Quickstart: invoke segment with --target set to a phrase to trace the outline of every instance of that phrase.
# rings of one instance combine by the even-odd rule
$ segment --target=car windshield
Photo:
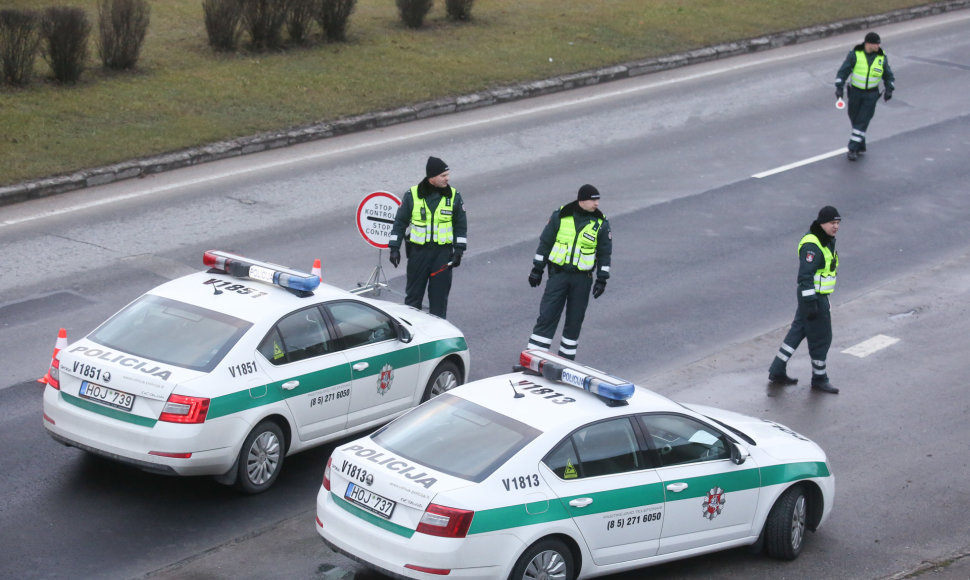
[[[249,322],[227,315],[185,303],[153,295],[147,295],[140,298],[115,315],[90,334],[88,338],[108,348],[171,365],[206,372],[211,371],[251,326]]]
[[[373,440],[386,449],[409,460],[438,471],[470,481],[481,482],[541,433],[537,429],[456,396],[442,394],[413,410],[372,435]]]

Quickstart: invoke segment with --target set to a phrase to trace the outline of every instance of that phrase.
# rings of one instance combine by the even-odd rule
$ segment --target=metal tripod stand
[[[381,296],[382,291],[403,296],[400,292],[392,289],[388,286],[387,279],[382,266],[382,249],[378,249],[378,260],[368,279],[365,283],[358,283],[358,287],[349,291],[354,294],[362,294],[372,292],[374,296]]]

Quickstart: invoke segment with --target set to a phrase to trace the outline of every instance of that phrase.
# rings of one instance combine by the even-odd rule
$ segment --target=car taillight
[[[47,384],[56,390],[60,390],[59,379],[59,361],[57,358],[53,358],[48,372],[48,377]]]
[[[324,472],[322,485],[325,490],[330,491],[331,487],[330,476],[331,472],[332,456],[328,459]]]
[[[178,423],[204,423],[210,402],[209,398],[194,397],[171,394],[159,417],[159,421]]]
[[[474,515],[474,511],[465,510],[447,507],[435,504],[430,504],[421,518],[417,527],[417,532],[435,536],[457,538],[462,538],[466,536]]]

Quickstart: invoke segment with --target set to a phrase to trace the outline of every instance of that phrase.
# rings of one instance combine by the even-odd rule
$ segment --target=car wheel
[[[461,373],[456,364],[450,361],[443,361],[437,366],[429,379],[421,401],[424,402],[433,397],[459,386],[463,381]]]
[[[798,556],[802,549],[805,537],[808,508],[806,495],[799,485],[788,489],[776,502],[770,512],[765,525],[765,543],[768,554],[772,557],[784,560],[793,560]]]
[[[238,460],[238,472],[235,484],[240,491],[249,494],[261,493],[271,487],[277,478],[282,468],[284,457],[284,440],[282,430],[278,424],[272,421],[263,421],[257,425],[247,437],[242,447]]]
[[[560,540],[547,538],[532,545],[525,551],[516,563],[508,580],[574,580],[576,576],[575,566],[572,554],[566,545]]]

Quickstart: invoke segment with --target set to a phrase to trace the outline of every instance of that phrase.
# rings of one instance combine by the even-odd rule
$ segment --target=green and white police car
[[[330,548],[397,578],[572,579],[608,574],[742,545],[759,545],[775,558],[794,559],[803,548],[806,530],[815,530],[827,519],[833,506],[834,479],[823,451],[811,440],[777,423],[706,407],[684,405],[591,368],[538,350],[521,353],[521,371],[476,381],[437,397],[366,437],[339,446],[328,461],[317,501],[316,529]]]
[[[52,366],[43,399],[43,422],[49,434],[59,442],[149,471],[177,475],[210,475],[245,492],[258,493],[270,487],[278,476],[286,456],[359,431],[375,428],[433,396],[461,384],[469,371],[469,356],[464,335],[449,322],[410,307],[367,298],[320,283],[319,276],[219,251],[208,251],[202,261],[211,269],[167,282],[139,297],[82,339],[61,349]]]

